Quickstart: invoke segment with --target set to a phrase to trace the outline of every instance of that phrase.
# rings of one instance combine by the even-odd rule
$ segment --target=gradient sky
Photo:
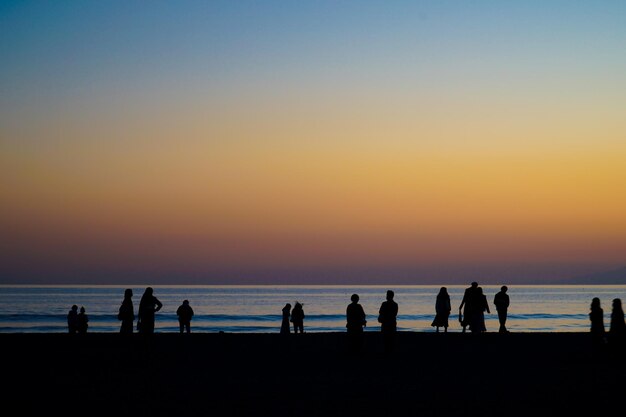
[[[388,283],[547,282],[626,265],[626,2],[620,1],[434,1],[206,1],[193,2],[3,1],[0,5],[0,283]]]

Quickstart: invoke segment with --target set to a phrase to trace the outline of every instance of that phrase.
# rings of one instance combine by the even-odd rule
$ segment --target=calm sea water
[[[368,331],[380,330],[376,318],[387,289],[394,289],[399,306],[398,325],[400,331],[434,332],[430,325],[434,317],[434,305],[439,286],[158,286],[154,286],[155,296],[165,305],[157,315],[156,332],[177,332],[178,326],[175,310],[187,298],[195,312],[191,332],[278,332],[281,324],[281,310],[285,303],[293,304],[297,300],[304,304],[306,332],[345,331],[345,311],[351,295],[357,293],[368,317]],[[66,314],[72,305],[84,306],[89,317],[89,332],[117,332],[120,324],[116,318],[118,308],[122,300],[125,287],[109,286],[0,286],[0,332],[66,332]],[[605,323],[608,327],[612,300],[616,297],[626,301],[626,286],[509,286],[510,303],[508,327],[511,331],[569,332],[589,330],[589,305],[593,297],[600,297],[605,314]],[[448,286],[452,307],[449,331],[459,332],[458,309],[465,286]],[[492,314],[486,314],[487,331],[498,331],[497,316],[492,301],[500,286],[482,286],[489,301]],[[144,287],[133,287],[133,300],[136,312]]]

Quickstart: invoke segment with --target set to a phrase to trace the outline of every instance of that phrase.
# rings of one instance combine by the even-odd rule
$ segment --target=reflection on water
[[[413,331],[434,331],[430,326],[433,319],[435,300],[440,286],[190,286],[154,286],[156,295],[165,305],[157,315],[157,332],[176,332],[178,328],[175,312],[184,299],[188,299],[195,312],[191,330],[197,332],[279,332],[281,317],[280,312],[285,303],[299,301],[305,305],[305,332],[345,331],[345,309],[352,293],[357,293],[368,317],[368,331],[380,330],[376,318],[387,289],[394,289],[399,307],[398,325],[400,330]],[[119,327],[116,315],[126,287],[100,286],[71,287],[65,286],[30,287],[0,286],[0,332],[65,332],[65,317],[72,304],[85,307],[90,317],[90,332],[117,332]],[[554,332],[585,331],[589,329],[588,311],[592,297],[599,297],[605,312],[605,323],[608,327],[612,298],[626,299],[626,286],[508,286],[511,303],[507,328],[511,331],[524,332],[533,331]],[[465,286],[448,286],[452,307],[449,331],[459,331],[458,309]],[[486,314],[487,331],[497,331],[498,323],[492,298],[499,290],[499,286],[483,286],[492,310],[492,315]],[[133,286],[135,311],[144,288]]]

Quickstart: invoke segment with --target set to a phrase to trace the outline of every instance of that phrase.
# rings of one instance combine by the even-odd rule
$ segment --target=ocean
[[[176,309],[187,298],[195,313],[192,323],[192,332],[253,332],[278,333],[281,325],[281,311],[286,302],[293,305],[297,300],[304,305],[305,319],[304,324],[305,332],[328,332],[345,331],[345,312],[352,294],[357,293],[367,315],[368,325],[365,331],[379,331],[381,326],[377,323],[378,310],[388,288],[395,291],[395,301],[399,304],[398,327],[399,331],[434,332],[431,323],[435,314],[435,300],[440,286],[162,286],[154,285],[154,294],[163,304],[163,309],[156,314],[156,332],[178,332]],[[118,332],[120,323],[116,316],[125,288],[132,288],[134,293],[133,302],[136,313],[145,286],[0,286],[0,333],[66,333],[66,316],[72,305],[84,306],[89,319],[89,332]],[[608,329],[612,300],[616,297],[626,301],[626,286],[509,286],[510,306],[507,327],[511,332],[580,332],[589,330],[589,306],[593,297],[599,297],[605,314],[605,324]],[[447,286],[452,305],[449,332],[459,332],[458,309],[465,286]],[[482,286],[490,304],[491,314],[486,314],[486,331],[497,331],[499,326],[493,300],[500,286]]]

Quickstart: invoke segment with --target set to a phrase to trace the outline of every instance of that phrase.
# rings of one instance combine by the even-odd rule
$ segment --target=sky
[[[0,3],[0,284],[90,284],[141,283],[164,284],[449,284],[470,282],[549,283],[626,265],[626,3],[621,1],[269,1],[63,1],[4,1]]]

